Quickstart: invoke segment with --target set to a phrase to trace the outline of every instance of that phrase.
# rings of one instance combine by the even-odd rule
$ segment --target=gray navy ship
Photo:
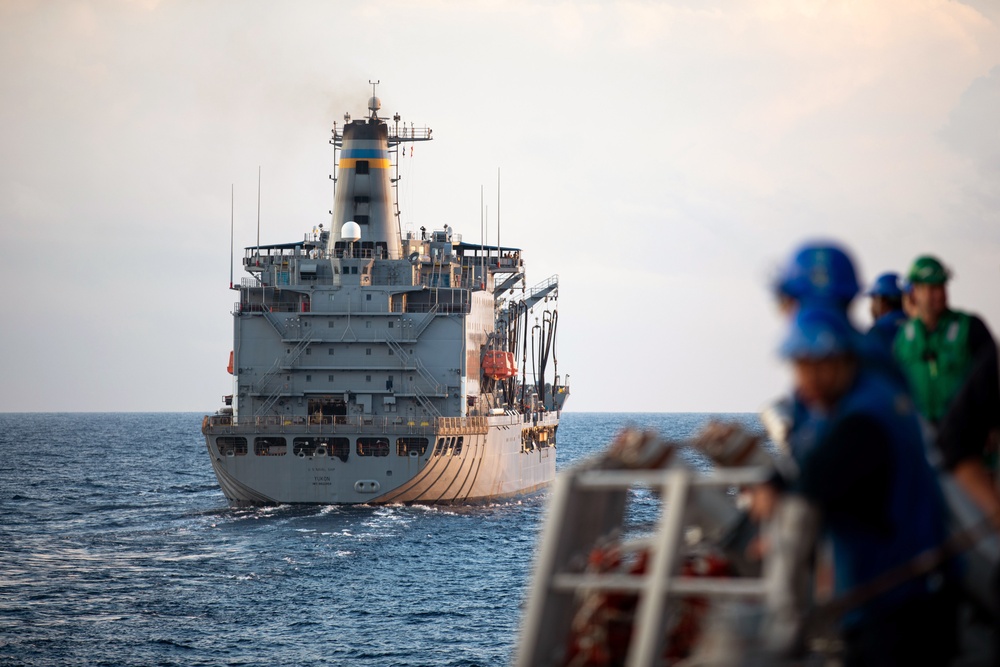
[[[457,503],[489,501],[532,492],[554,480],[558,421],[570,387],[558,374],[556,351],[558,277],[529,286],[520,248],[466,242],[450,228],[401,232],[396,192],[400,155],[410,143],[431,140],[431,130],[379,118],[380,100],[372,96],[366,118],[333,125],[334,203],[331,229],[315,228],[297,242],[246,247],[243,266],[249,276],[233,287],[240,294],[233,311],[234,338],[229,367],[235,389],[216,414],[204,417],[202,429],[220,487],[231,504],[320,503]]]

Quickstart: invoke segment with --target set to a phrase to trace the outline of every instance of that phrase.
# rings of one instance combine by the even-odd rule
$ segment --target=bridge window
[[[411,452],[415,452],[422,457],[426,452],[429,442],[427,438],[411,437],[401,437],[396,439],[397,453],[398,456],[408,456]]]
[[[336,437],[329,440],[330,455],[340,458],[344,463],[348,460],[350,449],[350,439],[343,437]]]
[[[249,450],[246,437],[221,436],[215,441],[221,455],[226,456],[245,456]]]
[[[350,442],[348,438],[336,437],[313,436],[311,437],[298,437],[293,440],[293,455],[301,457],[324,456],[339,457],[344,463],[348,460],[350,449]]]
[[[254,440],[254,447],[255,455],[260,456],[284,456],[287,451],[287,442],[284,437],[269,436],[265,437],[256,437]]]
[[[293,439],[293,455],[298,456],[312,456],[315,454],[320,442],[320,438],[312,437],[299,437]]]
[[[388,456],[389,452],[389,442],[387,438],[381,437],[361,437],[357,439],[357,454],[360,456],[372,456],[381,457]]]

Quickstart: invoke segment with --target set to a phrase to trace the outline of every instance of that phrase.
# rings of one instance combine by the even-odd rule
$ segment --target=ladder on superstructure
[[[435,394],[441,393],[441,386],[422,362],[418,356],[409,354],[397,340],[386,334],[385,341],[388,346],[398,358],[404,371],[415,370],[425,382],[427,387],[432,389]],[[428,396],[416,386],[411,386],[410,389],[414,397],[423,408],[433,417],[438,417],[442,416]]]

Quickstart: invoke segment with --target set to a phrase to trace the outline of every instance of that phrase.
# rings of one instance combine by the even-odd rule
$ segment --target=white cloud
[[[222,368],[230,342],[228,271],[230,186],[235,183],[237,247],[255,242],[257,167],[262,167],[262,241],[289,241],[325,219],[330,203],[328,128],[346,112],[362,113],[370,79],[380,79],[383,110],[435,128],[435,143],[419,146],[402,180],[405,223],[450,226],[478,239],[481,185],[494,216],[496,169],[503,169],[503,242],[524,247],[532,282],[558,272],[563,282],[560,371],[574,376],[573,410],[753,410],[785,382],[771,355],[778,324],[766,292],[767,271],[804,238],[833,235],[853,247],[865,279],[933,250],[955,266],[954,300],[1000,326],[1000,305],[994,295],[1000,249],[996,104],[1000,43],[997,14],[979,3],[896,0],[877,3],[821,2],[502,2],[210,3],[4,3],[0,11],[0,220],[0,242],[12,258],[16,315],[0,324],[0,364],[6,375],[25,379],[0,391],[2,409],[213,409],[229,382]],[[160,370],[136,374],[134,361],[152,353]],[[614,347],[590,345],[595,332]]]

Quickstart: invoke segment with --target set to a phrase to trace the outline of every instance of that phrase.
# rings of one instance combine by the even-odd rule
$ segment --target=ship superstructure
[[[557,276],[529,286],[520,248],[467,243],[450,228],[401,232],[395,194],[399,153],[410,143],[431,140],[431,129],[402,125],[397,113],[391,125],[378,116],[380,100],[372,96],[365,119],[349,120],[332,130],[336,169],[331,230],[320,225],[298,242],[247,247],[234,315],[234,340],[229,362],[235,388],[218,414],[204,417],[203,430],[214,470],[225,495],[234,504],[321,503],[470,502],[513,496],[539,489],[554,478],[558,419],[570,389],[558,374],[555,357]]]

